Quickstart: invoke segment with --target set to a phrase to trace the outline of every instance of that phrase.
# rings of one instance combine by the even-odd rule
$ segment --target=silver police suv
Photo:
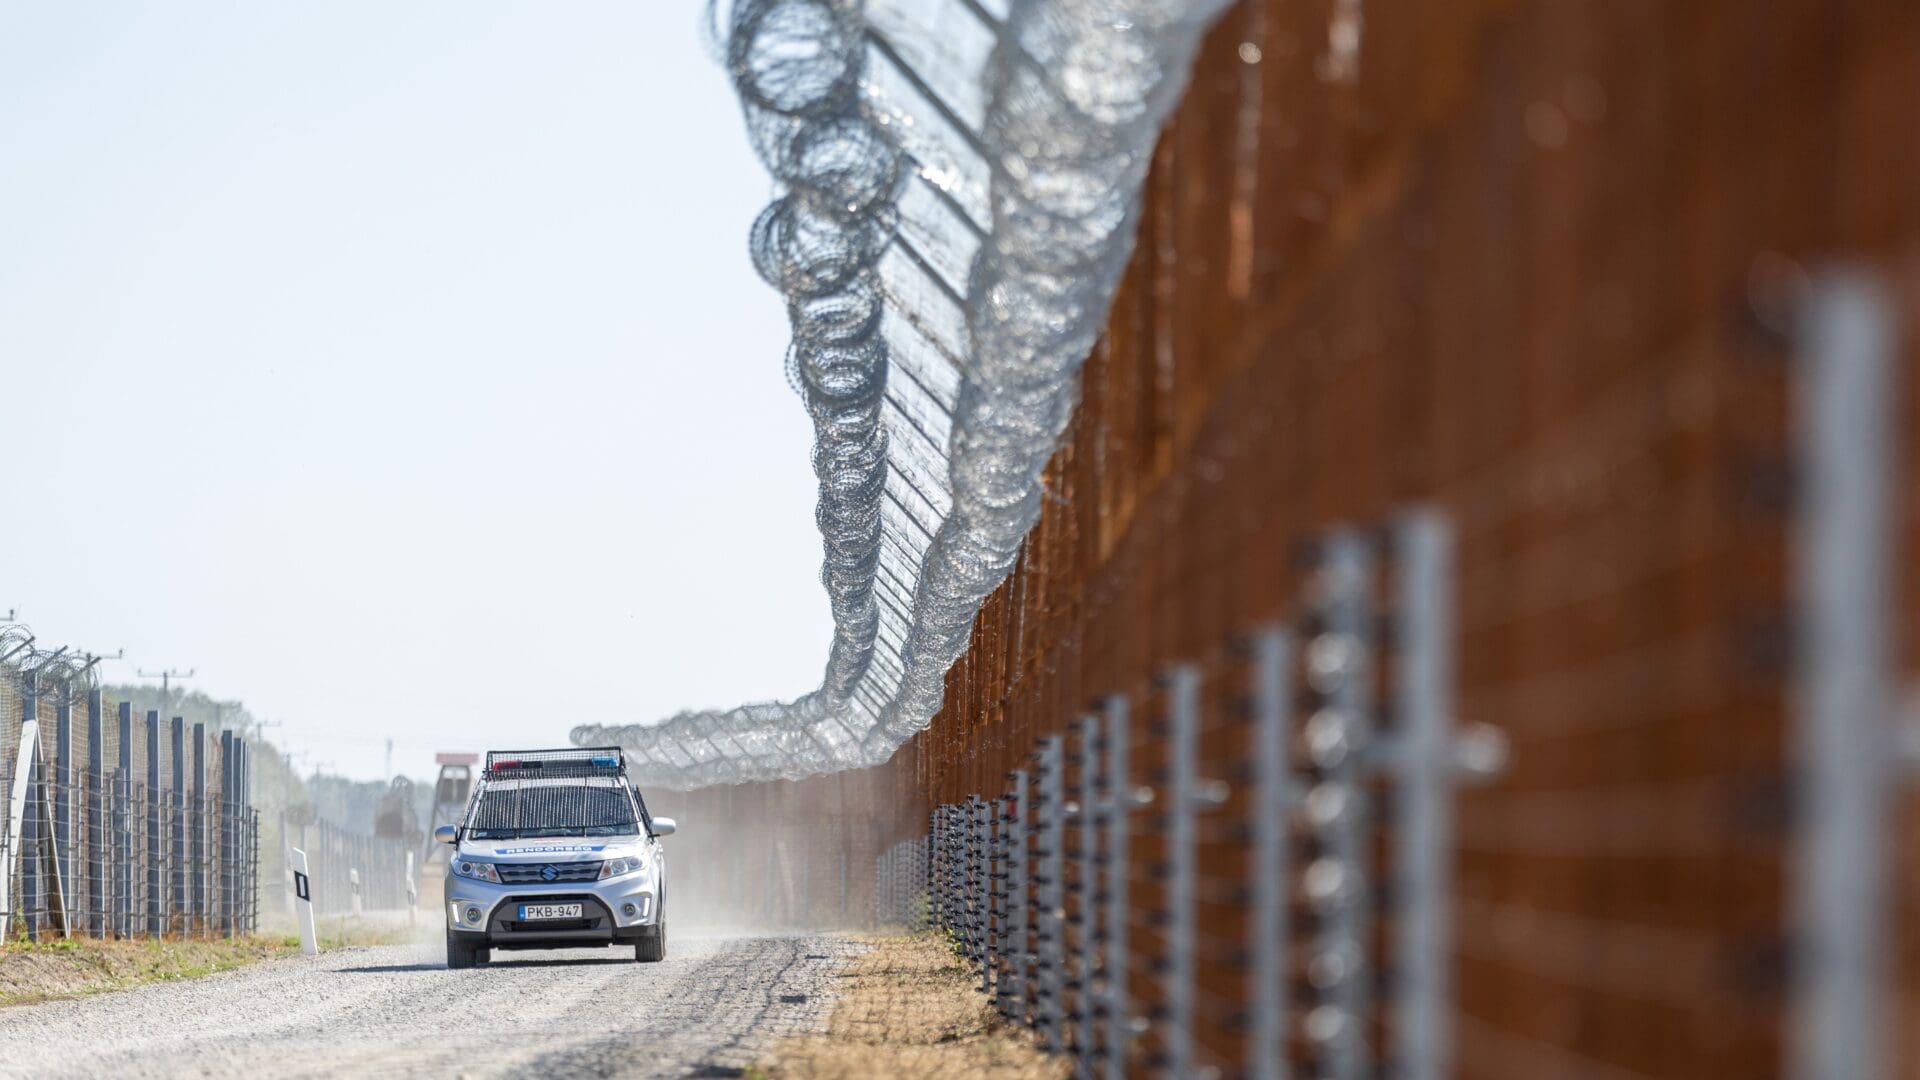
[[[656,962],[665,957],[663,836],[676,831],[672,819],[651,816],[628,777],[620,748],[569,749],[489,753],[460,825],[439,825],[434,836],[454,847],[445,876],[446,946],[449,969],[489,963],[493,949],[595,947],[632,944],[637,962]]]

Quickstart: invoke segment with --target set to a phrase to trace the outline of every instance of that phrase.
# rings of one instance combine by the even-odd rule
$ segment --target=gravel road
[[[0,1009],[0,1077],[314,1076],[558,1077],[725,1076],[754,1061],[777,1038],[824,1028],[833,978],[862,947],[845,939],[817,936],[675,937],[666,962],[637,965],[628,950],[496,952],[492,966],[466,971],[446,971],[440,945],[339,949],[315,958],[277,959],[227,973],[85,998]]]

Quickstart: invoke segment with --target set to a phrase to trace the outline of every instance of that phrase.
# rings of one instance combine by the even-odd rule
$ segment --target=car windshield
[[[533,781],[489,785],[482,793],[469,821],[468,836],[480,840],[519,839],[545,837],[596,837],[630,835],[640,831],[633,801],[622,786],[578,782],[544,783]]]

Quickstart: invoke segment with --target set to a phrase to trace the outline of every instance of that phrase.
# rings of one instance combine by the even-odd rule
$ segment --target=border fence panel
[[[20,761],[24,720],[31,708],[38,719],[31,775],[18,814],[0,815],[0,851],[6,852],[8,910],[0,911],[8,937],[42,940],[50,936],[147,937],[249,933],[257,928],[257,813],[242,771],[247,743],[224,731],[217,746],[205,743],[203,725],[195,725],[190,750],[181,720],[173,720],[163,754],[159,713],[148,712],[141,729],[128,702],[113,703],[115,722],[107,724],[101,692],[75,676],[45,685],[38,672],[0,670],[0,770],[10,781]],[[210,787],[204,781],[210,755],[215,768],[234,782]],[[84,705],[84,721],[76,723],[75,703]]]

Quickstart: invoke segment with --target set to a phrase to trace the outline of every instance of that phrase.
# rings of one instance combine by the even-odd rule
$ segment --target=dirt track
[[[833,937],[680,937],[663,964],[636,964],[627,950],[498,953],[492,966],[468,971],[446,971],[439,946],[386,946],[337,950],[318,957],[273,960],[234,972],[85,998],[0,1009],[0,1076],[468,1076],[533,1075],[552,1077],[728,1075],[753,1062],[778,1038],[823,1029],[833,980],[862,946]]]

